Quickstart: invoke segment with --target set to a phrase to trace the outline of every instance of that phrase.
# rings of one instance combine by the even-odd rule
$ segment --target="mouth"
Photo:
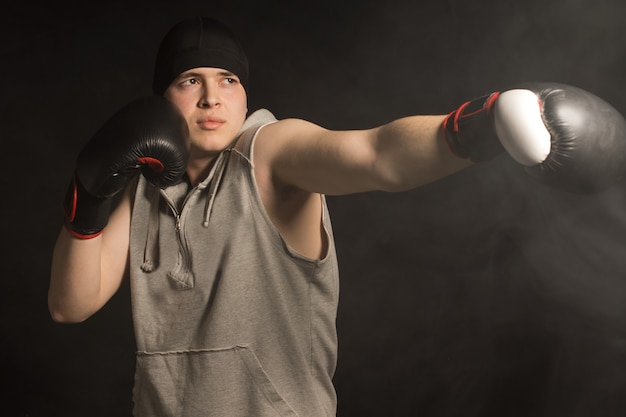
[[[218,128],[224,124],[226,120],[216,117],[207,117],[197,121],[197,124],[201,129],[206,130],[214,130]]]

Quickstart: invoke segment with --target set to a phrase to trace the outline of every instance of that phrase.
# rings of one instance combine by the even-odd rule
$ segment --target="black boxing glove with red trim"
[[[450,113],[443,122],[444,134],[453,153],[460,157],[469,159],[474,162],[481,162],[491,159],[504,151],[502,146],[495,132],[492,110],[493,104],[500,93],[496,92],[464,103],[456,110]]]
[[[184,174],[188,158],[187,147],[188,128],[186,122],[176,106],[161,96],[152,96],[133,101],[118,111],[101,127],[78,155],[74,174],[64,201],[65,225],[76,238],[86,239],[98,236],[106,225],[112,208],[112,197],[121,191],[135,175],[141,172],[151,183],[160,188],[179,182]]]
[[[574,192],[599,192],[624,177],[626,170],[626,121],[618,111],[602,99],[582,89],[564,84],[543,82],[539,83],[526,83],[467,102],[448,115],[443,123],[444,135],[452,151],[459,156],[478,162],[488,160],[505,151],[516,161],[526,167],[526,171],[544,183]]]

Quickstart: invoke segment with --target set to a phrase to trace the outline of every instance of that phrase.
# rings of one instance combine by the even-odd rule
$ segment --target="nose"
[[[205,84],[202,89],[201,96],[198,105],[203,108],[211,108],[216,107],[220,105],[220,101],[215,88],[212,88]]]

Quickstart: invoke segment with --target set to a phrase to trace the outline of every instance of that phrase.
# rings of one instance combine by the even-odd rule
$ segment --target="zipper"
[[[163,190],[159,190],[165,200],[175,218],[175,227],[178,244],[181,257],[181,261],[171,273],[177,275],[182,272],[185,273],[190,273],[191,261],[191,255],[185,234],[183,217],[186,212],[185,209],[187,202],[192,194],[197,191],[197,187],[187,193],[179,211],[175,204]]]

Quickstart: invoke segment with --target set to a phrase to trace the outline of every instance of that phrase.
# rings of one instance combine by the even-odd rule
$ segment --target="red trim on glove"
[[[488,98],[485,103],[485,107],[489,113],[492,109],[493,105],[500,94],[500,92],[493,92]]]
[[[66,230],[74,237],[83,240],[91,239],[99,236],[102,234],[102,230],[99,231],[95,233],[86,235],[76,232],[66,225]]]
[[[73,194],[69,208],[68,206],[64,207],[65,214],[66,218],[70,223],[74,221],[76,215],[77,209],[77,201],[78,193],[76,179],[75,174],[72,178]]]
[[[152,170],[156,172],[160,172],[164,171],[165,167],[161,161],[155,158],[149,157],[141,157],[137,159],[141,164],[148,165]]]

